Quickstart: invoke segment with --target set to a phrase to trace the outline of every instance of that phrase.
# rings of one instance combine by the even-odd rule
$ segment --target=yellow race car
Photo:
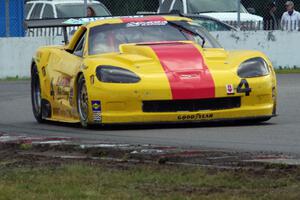
[[[48,120],[76,123],[80,122],[84,128],[94,124],[104,125],[109,124],[144,123],[195,122],[228,120],[246,120],[265,121],[276,115],[276,104],[277,90],[275,73],[270,61],[263,53],[255,51],[227,51],[203,28],[189,19],[175,16],[134,16],[128,17],[82,19],[75,21],[82,24],[75,33],[69,43],[63,46],[50,46],[39,48],[32,62],[31,71],[32,104],[34,116],[39,123]],[[69,20],[65,23],[75,23]]]

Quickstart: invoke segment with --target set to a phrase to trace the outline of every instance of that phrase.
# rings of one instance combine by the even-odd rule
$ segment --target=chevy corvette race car
[[[131,17],[105,18],[85,23],[76,31],[69,43],[63,46],[50,46],[39,48],[33,60],[31,68],[32,107],[35,118],[39,123],[48,120],[76,123],[80,122],[84,128],[94,124],[103,125],[107,124],[189,122],[193,122],[246,119],[261,121],[265,121],[276,115],[276,102],[277,90],[275,73],[270,61],[263,53],[255,51],[227,51],[203,28],[187,18],[172,16],[135,16]]]

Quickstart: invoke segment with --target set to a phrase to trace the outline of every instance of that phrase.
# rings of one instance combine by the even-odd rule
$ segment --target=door
[[[55,55],[52,55],[49,61],[49,66],[50,64],[52,69],[51,78],[50,76],[51,81],[50,92],[53,97],[53,117],[59,118],[61,120],[66,120],[66,121],[78,119],[78,116],[76,106],[76,98],[74,94],[76,83],[76,77],[82,65],[83,61],[83,55],[86,38],[85,31],[80,37],[73,51],[72,52],[62,49],[54,50],[56,51]]]

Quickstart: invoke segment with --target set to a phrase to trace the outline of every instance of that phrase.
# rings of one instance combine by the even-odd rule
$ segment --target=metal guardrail
[[[63,43],[68,43],[68,35],[72,35],[73,33],[81,24],[76,25],[76,24],[69,25],[69,24],[62,23],[66,21],[66,19],[48,19],[46,20],[27,20],[24,22],[26,29],[26,36],[29,37],[35,37],[56,36],[62,36],[64,39]]]
[[[281,24],[281,29],[287,31],[300,31],[300,21],[282,21]]]
[[[26,32],[26,36],[29,37],[37,37],[54,36],[63,36],[64,34],[64,28],[62,27],[38,27],[40,28],[37,27],[33,28],[28,28]],[[66,32],[70,35],[71,35],[77,30],[78,26],[72,26],[70,27],[66,27]]]
[[[293,21],[289,20],[289,21],[275,22],[272,20],[270,21],[245,21],[240,22],[240,30],[249,31],[254,30],[252,31],[265,30],[274,30],[293,31],[300,31],[300,20],[295,20]],[[224,22],[234,27],[239,27],[237,21],[226,21]]]

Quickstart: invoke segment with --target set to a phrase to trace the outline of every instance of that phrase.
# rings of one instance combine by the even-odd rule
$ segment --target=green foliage
[[[286,176],[246,173],[248,172],[220,172],[213,170],[204,170],[199,168],[168,166],[129,166],[117,164],[110,166],[88,166],[80,164],[73,164],[60,167],[22,168],[11,168],[0,171],[0,199],[73,199],[161,199],[245,199],[297,199],[300,195],[299,187],[300,183],[296,176]]]
[[[280,67],[280,68],[275,70],[277,74],[295,74],[300,73],[300,68],[294,68],[296,67],[292,68],[286,68]]]

